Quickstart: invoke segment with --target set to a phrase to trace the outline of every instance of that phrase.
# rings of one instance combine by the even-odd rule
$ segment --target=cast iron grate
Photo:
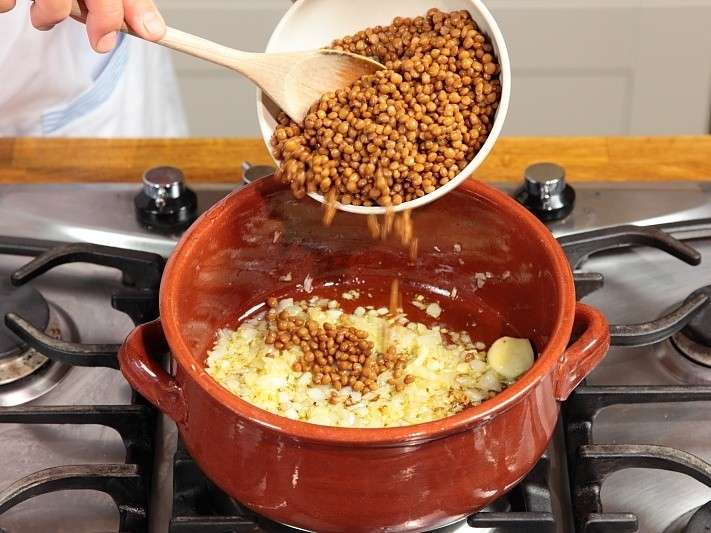
[[[576,389],[563,408],[568,464],[575,467],[570,468],[572,503],[577,533],[612,533],[635,532],[638,528],[637,516],[629,513],[604,513],[600,498],[600,491],[605,478],[611,473],[629,468],[657,468],[686,474],[711,487],[711,465],[686,452],[669,447],[649,445],[607,445],[593,444],[592,436],[593,420],[601,409],[614,405],[706,401],[711,400],[711,387],[691,385],[671,386],[589,386],[584,383]],[[699,265],[701,255],[684,241],[711,237],[711,220],[703,219],[646,227],[622,226],[567,236],[559,239],[572,266],[578,269],[592,253],[628,246],[651,246],[664,251],[691,265]],[[687,326],[691,321],[705,316],[709,306],[709,287],[703,287],[695,291],[664,316],[646,323],[610,326],[612,344],[619,346],[642,346],[666,340]],[[694,513],[683,533],[694,533],[711,530],[711,502]],[[588,286],[579,297],[583,297],[604,284],[602,275],[585,273],[584,276],[599,276],[599,286]]]
[[[650,445],[593,444],[592,436],[593,420],[601,409],[614,405],[651,404],[678,402],[698,402],[711,400],[711,386],[590,386],[584,385],[577,388],[564,407],[564,414],[569,465],[576,465],[571,470],[573,509],[578,533],[612,533],[637,531],[637,518],[632,514],[604,513],[600,498],[601,487],[606,477],[614,472],[630,468],[642,468],[661,469],[686,474],[711,488],[711,465],[687,452],[669,447]],[[685,533],[695,533],[702,522],[706,528],[711,527],[711,521],[706,521],[708,513],[699,512],[686,527]]]
[[[18,480],[0,493],[0,514],[20,503],[41,494],[62,490],[90,489],[104,492],[112,498],[119,512],[119,530],[123,532],[142,533],[148,530],[148,506],[152,472],[156,421],[156,411],[134,392],[130,405],[25,406],[0,408],[0,423],[79,425],[101,425],[115,429],[122,438],[126,451],[126,463],[112,464],[69,465],[44,469]],[[159,255],[90,244],[71,244],[5,237],[0,237],[0,254],[31,256],[35,258],[10,275],[11,284],[21,285],[61,264],[82,262],[117,268],[122,272],[122,286],[113,293],[111,303],[113,307],[128,314],[136,324],[157,317],[157,294],[165,259]],[[8,327],[28,345],[49,358],[69,365],[118,368],[117,358],[118,344],[80,344],[57,340],[48,336],[18,314],[9,313],[3,318]]]
[[[564,407],[568,462],[576,467],[570,472],[577,531],[611,533],[637,530],[635,515],[603,513],[598,493],[605,476],[614,470],[642,464],[684,472],[710,485],[711,467],[690,455],[670,448],[656,447],[594,445],[590,439],[593,417],[600,408],[617,403],[640,403],[711,399],[710,387],[590,387],[582,385]],[[131,406],[18,407],[0,410],[0,423],[104,424],[119,431],[128,452],[126,465],[79,465],[41,471],[18,481],[0,495],[0,513],[13,505],[44,492],[69,488],[94,488],[107,492],[116,502],[121,518],[121,531],[146,531],[154,436],[155,412],[137,395]],[[157,317],[157,291],[164,263],[161,256],[109,247],[0,237],[0,253],[36,257],[11,276],[13,284],[22,284],[58,265],[69,262],[90,262],[122,270],[124,286],[113,294],[112,305],[139,323]],[[170,533],[264,532],[285,531],[284,527],[258,516],[225,495],[206,478],[180,443],[174,459],[174,502]],[[552,511],[548,457],[544,457],[522,483],[485,511],[467,518],[469,526],[491,528],[500,533],[518,532],[553,533],[557,519]],[[709,221],[696,221],[654,228],[626,226],[560,238],[573,267],[580,267],[590,254],[616,247],[644,245],[657,247],[693,265],[701,260],[697,251],[681,241],[708,235]],[[4,318],[8,326],[25,342],[51,358],[75,365],[116,367],[117,345],[84,345],[52,340],[18,314],[10,314]],[[642,345],[660,341],[680,330],[709,304],[705,291],[696,291],[667,315],[650,323],[610,326],[615,345]],[[575,272],[575,280],[579,298],[603,286],[604,278],[599,273]],[[710,506],[704,506],[693,516],[686,533],[696,533],[695,527],[705,524]]]
[[[703,219],[679,223],[665,224],[652,227],[629,225],[618,226],[563,236],[558,239],[574,272],[577,297],[581,299],[604,286],[604,277],[599,273],[578,271],[591,255],[615,249],[636,246],[646,246],[655,248],[665,252],[692,266],[700,264],[702,254],[684,241],[705,237],[711,237],[711,220]],[[694,292],[664,315],[652,321],[634,324],[614,324],[610,326],[612,344],[619,346],[642,346],[656,343],[667,339],[687,326],[692,320],[705,314],[710,300],[711,287],[702,287]]]

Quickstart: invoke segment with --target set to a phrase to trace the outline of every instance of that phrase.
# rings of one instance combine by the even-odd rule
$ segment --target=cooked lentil
[[[302,199],[308,192],[328,193],[333,190],[339,203],[368,206],[391,206],[420,197],[447,183],[463,169],[479,150],[488,136],[500,98],[499,66],[490,41],[480,30],[467,11],[445,13],[431,8],[426,15],[413,18],[395,18],[390,26],[369,28],[333,42],[331,47],[372,57],[384,64],[386,69],[363,77],[347,88],[326,94],[312,107],[301,126],[281,113],[271,141],[277,157],[281,162],[277,175],[290,186],[295,196]]]

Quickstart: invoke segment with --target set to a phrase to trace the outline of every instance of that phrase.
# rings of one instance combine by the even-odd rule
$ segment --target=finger
[[[31,7],[31,21],[34,27],[41,30],[51,29],[54,25],[68,17],[71,10],[71,0],[35,0]]]
[[[128,24],[137,34],[146,39],[153,40],[157,40],[163,37],[166,30],[166,26],[164,20],[152,0],[124,0],[124,5],[125,19]]]
[[[87,0],[86,3],[88,9],[86,25],[90,43],[96,52],[105,53],[110,51],[115,47],[118,36],[118,32],[122,25],[124,17],[123,4],[122,0]]]
[[[15,7],[16,1],[17,0],[0,0],[0,12],[7,12],[11,10]]]

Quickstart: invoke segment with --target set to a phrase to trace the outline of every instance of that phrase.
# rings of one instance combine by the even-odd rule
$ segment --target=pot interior
[[[486,185],[471,181],[437,201],[414,211],[412,217],[419,246],[417,261],[409,261],[408,250],[393,237],[384,242],[372,239],[364,216],[338,212],[331,227],[322,226],[323,210],[312,200],[295,201],[289,190],[268,177],[230,195],[202,216],[185,235],[168,264],[161,289],[161,317],[174,323],[191,358],[182,365],[201,368],[220,328],[236,326],[243,318],[262,309],[266,298],[272,295],[307,299],[315,295],[339,298],[347,309],[360,305],[388,306],[392,278],[399,278],[404,307],[410,318],[430,324],[436,320],[411,304],[415,294],[423,294],[427,302],[437,301],[443,310],[439,321],[452,329],[467,329],[474,339],[488,343],[505,334],[530,338],[537,353],[541,353],[561,321],[561,292],[568,287],[560,278],[569,274],[556,265],[555,243],[546,234],[547,230],[517,204]],[[358,301],[344,302],[340,294],[351,288],[357,288],[361,295]],[[313,278],[311,294],[303,289],[307,276]],[[183,353],[175,355],[180,359],[189,356]]]

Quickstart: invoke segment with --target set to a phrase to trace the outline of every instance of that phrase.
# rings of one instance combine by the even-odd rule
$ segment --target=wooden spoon
[[[165,36],[155,43],[234,70],[244,75],[257,85],[291,118],[298,123],[302,122],[309,109],[323,94],[346,87],[364,75],[386,68],[376,61],[366,57],[343,51],[324,49],[300,52],[282,53],[252,53],[229,48],[200,37],[168,27]],[[71,17],[85,24],[88,10],[83,0],[73,0]],[[125,23],[120,31],[140,38]]]

